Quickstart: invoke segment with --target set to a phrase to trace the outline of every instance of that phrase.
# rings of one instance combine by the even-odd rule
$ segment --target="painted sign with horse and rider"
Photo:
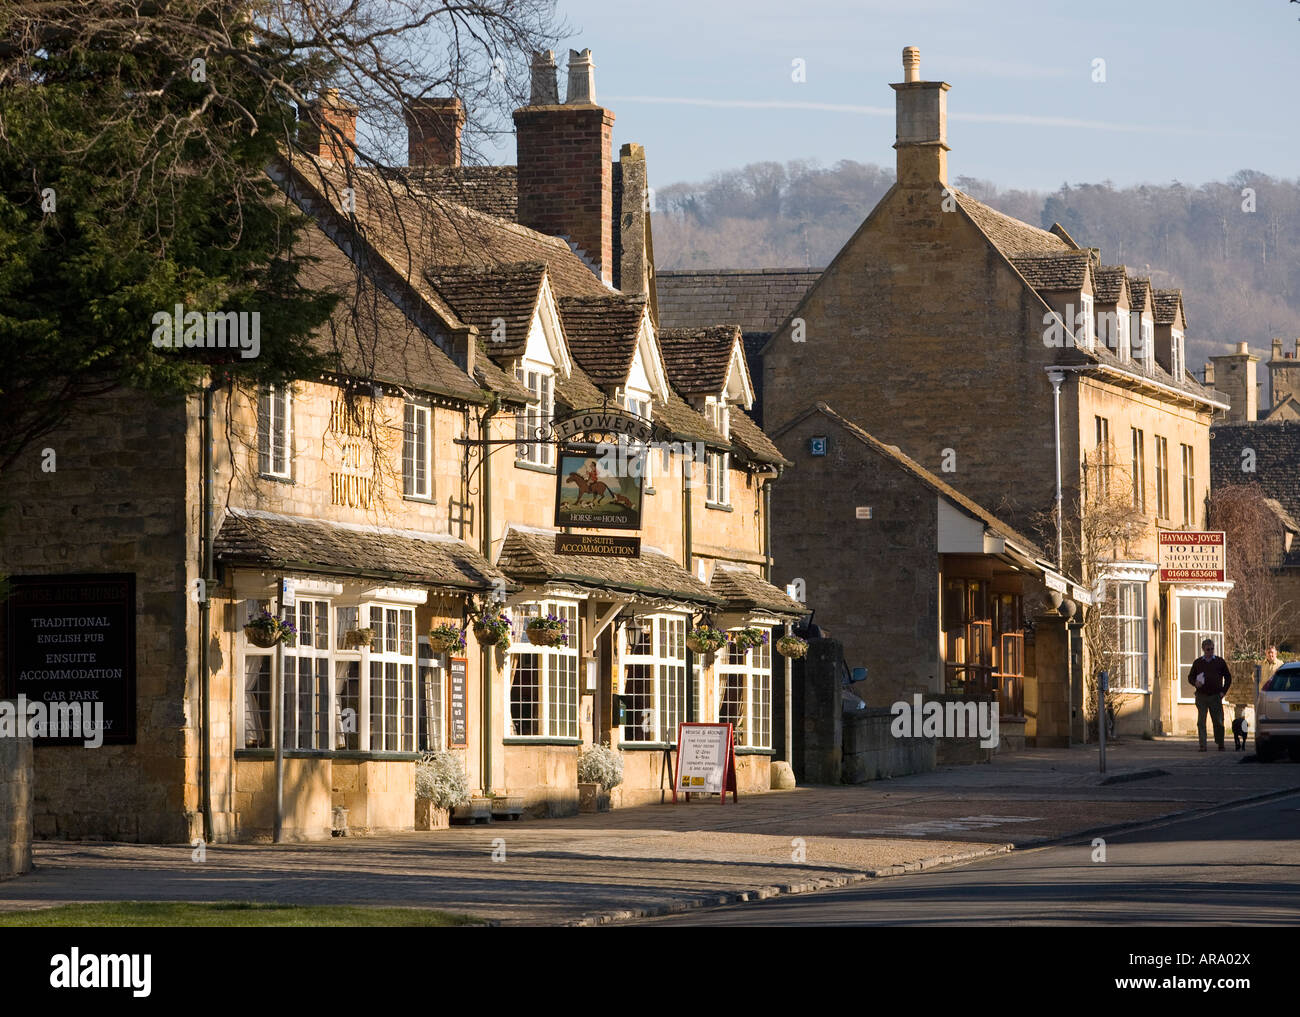
[[[598,447],[571,447],[560,448],[557,475],[555,522],[556,527],[576,526],[603,529],[639,529],[641,525],[642,501],[642,472],[639,462],[626,464],[634,468],[610,469],[610,463],[625,463],[633,457],[602,455]],[[635,457],[639,459],[645,452],[635,452]]]

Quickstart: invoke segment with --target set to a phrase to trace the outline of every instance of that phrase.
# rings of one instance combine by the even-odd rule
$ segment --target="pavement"
[[[80,901],[133,900],[254,901],[300,904],[368,904],[442,908],[509,925],[594,925],[817,890],[952,865],[1007,852],[1300,790],[1300,763],[1249,764],[1243,751],[1197,753],[1194,739],[1127,740],[1108,746],[1108,772],[1099,774],[1096,748],[1034,749],[999,756],[993,761],[853,786],[820,786],[742,796],[738,804],[709,799],[615,810],[608,813],[293,845],[211,845],[197,861],[192,846],[40,841],[34,847],[36,871],[0,884],[0,911]]]

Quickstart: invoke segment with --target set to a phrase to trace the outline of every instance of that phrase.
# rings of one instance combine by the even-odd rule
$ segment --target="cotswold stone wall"
[[[32,823],[31,819],[33,752],[30,738],[5,737],[0,739],[0,879],[22,874],[32,868]]]

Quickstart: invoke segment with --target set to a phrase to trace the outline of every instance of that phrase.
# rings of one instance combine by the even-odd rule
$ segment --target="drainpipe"
[[[694,575],[693,560],[692,503],[694,468],[696,461],[693,454],[683,459],[682,480],[683,527],[683,560],[686,571]],[[690,684],[691,693],[687,698],[687,718],[689,723],[698,720],[702,703],[697,702],[696,697],[700,691],[700,685],[703,681],[703,673],[699,684],[694,680],[695,672],[695,654],[688,649],[687,663],[688,673],[691,677]]]
[[[210,602],[211,592],[215,584],[213,569],[213,510],[214,472],[212,451],[213,431],[213,411],[215,379],[210,379],[203,391],[201,431],[203,480],[201,526],[203,595],[199,602],[200,622],[200,651],[199,655],[201,712],[201,784],[200,788],[204,843],[212,843],[213,829],[211,799],[211,767],[209,650],[211,609]]]
[[[493,680],[492,671],[493,645],[480,646],[482,691],[481,695],[482,787],[484,796],[491,793],[492,753],[491,689]],[[485,560],[491,562],[491,514],[492,466],[490,459],[490,421],[496,409],[496,405],[489,403],[480,419],[480,448],[482,507],[481,550]]]
[[[1062,484],[1060,393],[1062,384],[1065,376],[1063,371],[1049,369],[1048,378],[1053,387],[1054,407],[1055,458],[1056,478],[1056,510],[1058,534],[1056,564],[1058,572],[1063,574],[1063,507]]]

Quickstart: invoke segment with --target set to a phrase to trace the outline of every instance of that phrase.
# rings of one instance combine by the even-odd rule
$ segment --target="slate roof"
[[[854,423],[832,410],[826,403],[819,401],[782,426],[775,434],[777,438],[813,413],[819,413],[836,423],[852,436],[885,458],[892,461],[970,515],[978,519],[996,533],[1010,539],[1035,558],[1045,559],[1044,553],[1034,541],[1015,530],[903,453],[895,446],[885,444]]]
[[[1008,258],[1015,267],[1035,289],[1047,291],[1069,290],[1080,291],[1086,289],[1091,261],[1091,253],[1084,250],[1046,254],[1018,255]]]
[[[1155,324],[1171,325],[1176,322],[1179,310],[1182,306],[1182,297],[1180,288],[1169,290],[1153,290],[1154,312],[1154,320]]]
[[[1102,266],[1094,270],[1095,297],[1098,303],[1117,304],[1127,292],[1127,270],[1124,265],[1118,266]]]
[[[485,348],[495,357],[517,357],[523,355],[534,315],[538,305],[545,268],[543,263],[535,261],[495,266],[442,265],[425,268],[425,276],[464,322],[477,326]],[[494,324],[498,318],[504,322],[504,341],[494,339]]]
[[[399,530],[332,522],[229,507],[214,544],[217,561],[224,564],[245,564],[286,571],[339,576],[354,576],[476,591],[494,588],[495,581],[508,579],[470,545],[452,537],[411,530]]]
[[[1146,308],[1147,302],[1151,297],[1151,286],[1149,278],[1129,277],[1130,306],[1133,311],[1140,311]]]
[[[1228,484],[1253,483],[1258,485],[1265,496],[1277,500],[1290,517],[1300,519],[1300,422],[1256,422],[1216,423],[1210,429],[1211,488]],[[1242,473],[1243,449],[1253,449],[1256,469],[1253,474]]]
[[[721,598],[673,559],[659,551],[643,546],[640,559],[611,558],[595,555],[557,555],[554,551],[555,533],[513,528],[506,535],[496,565],[514,581],[525,584],[565,583],[589,589],[664,598],[713,607],[720,605]]]
[[[730,408],[729,419],[730,436],[733,448],[741,453],[743,457],[751,461],[786,466],[792,463],[780,453],[778,448],[759,427],[756,422],[739,407],[734,405]]]
[[[467,206],[485,214],[514,222],[517,216],[517,168],[513,166],[462,166],[458,167],[407,167],[394,172],[409,181],[411,187],[429,196]]]
[[[808,609],[788,596],[784,591],[766,581],[756,572],[741,565],[720,560],[715,563],[710,589],[724,600],[728,609],[745,612],[761,610],[774,614],[794,617],[806,614]]]
[[[802,268],[781,269],[683,270],[656,272],[658,326],[662,329],[697,328],[713,326],[721,322],[737,324],[743,332],[771,334],[791,314],[821,274],[824,269]]]
[[[959,205],[1003,254],[1009,258],[1026,255],[1061,253],[1077,249],[1056,234],[1036,228],[1004,214],[953,188],[952,191]]]
[[[704,416],[693,408],[674,390],[670,387],[669,399],[665,402],[654,400],[652,407],[652,416],[655,421],[669,430],[674,440],[697,442],[703,442],[712,447],[726,450],[731,445]]]
[[[616,386],[625,384],[635,355],[637,340],[646,305],[644,300],[614,295],[597,297],[561,297],[558,302],[566,340],[573,357],[596,386]]]
[[[705,328],[661,328],[657,333],[666,370],[673,385],[685,396],[720,395],[725,388],[728,371],[737,342],[741,339],[741,329],[734,325],[719,325]]]

